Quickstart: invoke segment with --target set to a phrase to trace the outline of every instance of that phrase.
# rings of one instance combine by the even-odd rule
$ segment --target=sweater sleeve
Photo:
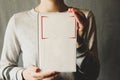
[[[16,29],[15,22],[15,18],[16,17],[12,16],[8,23],[8,24],[5,34],[3,47],[0,63],[0,80],[24,80],[22,79],[22,75],[21,72],[22,74],[23,69],[22,67],[18,67],[17,63],[18,61],[21,49],[20,48],[19,42],[16,35]]]
[[[88,21],[88,25],[85,29],[83,33],[83,39],[82,37],[83,42],[81,47],[80,48],[81,51],[77,51],[77,65],[79,69],[78,70],[81,74],[85,72],[83,71],[81,71],[81,65],[83,64],[85,63],[83,63],[86,58],[86,55],[89,54],[91,55],[91,59],[92,58],[94,63],[97,63],[94,65],[93,66],[99,65],[98,58],[97,42],[96,29],[96,25],[94,16],[92,12],[91,11],[87,11],[87,13],[86,17]],[[85,64],[87,64],[86,62]]]
[[[82,46],[80,47],[80,51],[77,51],[77,70],[75,74],[77,76],[74,78],[78,79],[91,80],[96,80],[99,74],[99,69],[100,67],[98,57],[97,42],[96,25],[94,16],[92,12],[91,11],[87,11],[88,13],[87,15],[85,14],[88,21],[88,24],[85,29],[83,33],[84,33],[83,36],[82,40],[83,40]]]

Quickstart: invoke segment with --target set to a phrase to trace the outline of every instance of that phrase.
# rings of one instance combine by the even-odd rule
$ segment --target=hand
[[[77,29],[78,31],[82,31],[85,27],[87,27],[88,22],[85,15],[83,14],[84,13],[79,10],[74,8],[70,8],[69,7],[68,12],[74,13],[73,14],[78,25],[77,24]]]
[[[76,48],[78,48],[82,45],[79,45],[83,42],[83,38],[82,40],[83,37],[82,34],[83,36],[83,31],[88,25],[88,20],[87,20],[85,15],[83,14],[84,13],[79,10],[74,8],[70,8],[69,7],[68,12],[74,13],[73,14],[77,23],[77,41]]]
[[[24,70],[22,74],[24,79],[27,80],[52,80],[57,73],[57,72],[54,71],[42,72],[41,71],[39,68],[33,65]]]

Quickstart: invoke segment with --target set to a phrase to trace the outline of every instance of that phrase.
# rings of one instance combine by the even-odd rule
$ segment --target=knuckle
[[[43,79],[44,77],[45,76],[41,75],[40,74],[39,79]]]

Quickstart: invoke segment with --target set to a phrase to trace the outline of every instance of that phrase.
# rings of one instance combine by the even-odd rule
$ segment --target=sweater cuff
[[[24,80],[22,74],[22,73],[24,69],[25,68],[15,67],[11,70],[10,75],[12,79],[13,80]]]
[[[24,69],[23,68],[19,70],[18,70],[16,74],[17,80],[24,80],[22,73]]]

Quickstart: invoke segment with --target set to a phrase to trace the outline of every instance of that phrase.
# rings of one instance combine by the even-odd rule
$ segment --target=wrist
[[[25,69],[23,69],[22,74],[22,76],[23,80],[25,80]]]

